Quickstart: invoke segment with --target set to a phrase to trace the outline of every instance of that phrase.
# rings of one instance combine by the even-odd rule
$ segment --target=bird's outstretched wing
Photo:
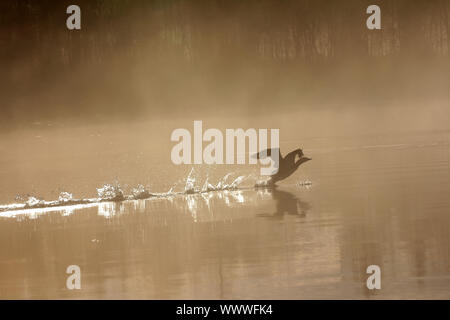
[[[281,156],[280,148],[269,148],[271,149],[266,149],[261,151],[257,153],[252,155],[253,158],[260,159],[265,159],[265,158],[269,157],[275,160],[274,157],[278,156],[280,160],[281,158],[282,160],[282,154]]]

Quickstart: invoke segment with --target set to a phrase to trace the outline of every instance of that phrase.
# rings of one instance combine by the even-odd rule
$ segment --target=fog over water
[[[384,1],[381,6],[383,30],[368,30],[365,24],[368,1],[185,1],[77,1],[82,10],[82,30],[70,32],[65,26],[67,1],[7,1],[0,4],[0,249],[0,298],[52,299],[56,298],[185,299],[450,298],[449,199],[450,170],[449,84],[450,76],[448,15],[450,6],[444,1]],[[275,188],[254,188],[261,178],[258,165],[173,165],[171,133],[179,127],[193,131],[194,120],[203,120],[203,129],[216,128],[224,133],[227,128],[279,129],[282,156],[299,147],[311,159]],[[366,286],[368,265],[380,265],[382,272],[382,290],[369,290]],[[79,265],[82,273],[82,290],[66,290],[68,265]]]

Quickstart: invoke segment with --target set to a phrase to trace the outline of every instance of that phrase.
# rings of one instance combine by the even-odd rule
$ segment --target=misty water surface
[[[449,188],[450,180],[450,131],[413,131],[351,134],[341,125],[340,135],[329,135],[325,127],[323,131],[299,130],[293,115],[288,121],[283,118],[204,121],[206,127],[280,127],[281,152],[285,154],[300,145],[312,159],[275,189],[252,189],[259,171],[257,166],[174,166],[170,161],[170,131],[177,127],[192,128],[192,121],[140,122],[112,125],[75,126],[51,124],[35,124],[26,129],[3,134],[0,178],[1,204],[18,202],[30,195],[47,200],[56,200],[61,191],[71,192],[77,198],[96,196],[96,189],[107,183],[119,183],[126,194],[140,183],[153,192],[182,191],[192,167],[196,185],[201,187],[206,178],[215,184],[229,172],[231,180],[241,175],[247,176],[237,190],[208,192],[199,194],[175,194],[141,200],[110,202],[48,210],[13,211],[0,213],[0,298],[123,298],[127,299],[196,298],[240,299],[261,298],[450,298]],[[382,269],[382,290],[369,291],[366,287],[366,267],[375,264]],[[82,290],[66,290],[66,267],[73,264],[81,266]]]

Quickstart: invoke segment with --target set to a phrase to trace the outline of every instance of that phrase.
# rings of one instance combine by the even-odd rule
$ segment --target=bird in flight
[[[253,156],[259,159],[263,159],[269,157],[273,159],[273,161],[277,162],[276,158],[278,155],[279,167],[277,173],[273,174],[270,178],[268,184],[273,185],[277,182],[285,179],[294,173],[298,168],[302,164],[312,159],[311,158],[304,156],[303,152],[300,148],[290,152],[284,157],[282,156],[279,148],[272,148],[261,151]]]

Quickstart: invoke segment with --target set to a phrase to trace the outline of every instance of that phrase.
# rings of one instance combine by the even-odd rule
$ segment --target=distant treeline
[[[326,68],[327,64],[342,61],[377,61],[383,59],[420,61],[429,58],[447,59],[450,49],[450,1],[444,0],[244,0],[64,0],[57,1],[40,0],[5,0],[0,2],[0,52],[1,86],[4,110],[8,109],[8,104],[15,105],[28,104],[23,98],[35,91],[47,90],[48,83],[72,80],[70,76],[56,77],[62,74],[78,73],[84,68],[95,74],[114,69],[102,82],[114,81],[111,77],[124,76],[132,70],[151,70],[163,66],[179,68],[182,78],[183,68],[179,65],[225,70],[232,68],[243,70],[249,64],[266,64],[277,63],[293,65],[315,65]],[[81,7],[81,31],[71,31],[66,28],[66,7],[75,3]],[[382,30],[367,30],[366,25],[366,8],[372,4],[380,5]],[[84,80],[72,85],[75,90],[86,85]],[[154,74],[165,76],[161,69]]]
[[[76,1],[20,0],[5,0],[0,3],[0,23],[1,59],[9,59],[32,55],[34,59],[50,60],[54,63],[66,64],[78,60],[99,62],[103,56],[118,49],[131,55],[139,55],[143,45],[150,47],[155,56],[182,56],[189,60],[234,54],[258,58],[289,60],[296,59],[316,59],[361,56],[380,56],[404,54],[431,55],[448,55],[450,28],[448,16],[450,12],[450,2],[446,0],[385,0],[381,1],[355,0],[170,0],[80,0]],[[65,29],[66,7],[73,2],[82,8],[82,33]],[[367,15],[365,11],[370,4],[378,4],[382,11],[382,31],[369,31],[365,26]]]

